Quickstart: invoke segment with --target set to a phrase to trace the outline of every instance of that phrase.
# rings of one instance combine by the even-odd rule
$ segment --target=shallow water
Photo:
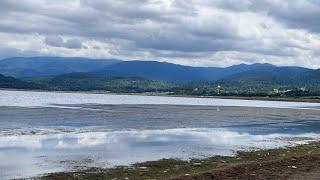
[[[254,148],[271,148],[310,142],[309,141],[320,139],[320,117],[319,104],[315,103],[270,102],[258,101],[230,100],[198,98],[183,98],[140,96],[68,93],[7,91],[0,91],[0,176],[5,179],[36,176],[40,174],[61,171],[67,171],[92,167],[111,167],[117,165],[127,165],[137,162],[156,160],[163,158],[199,158],[217,155],[233,155],[236,150],[246,150]]]
[[[210,106],[228,106],[251,107],[259,107],[282,108],[315,108],[319,109],[320,103],[293,102],[273,101],[247,100],[226,99],[208,98],[175,97],[153,96],[131,95],[100,94],[78,93],[35,92],[29,91],[10,91],[0,90],[0,106],[7,106],[30,107],[60,107],[65,108],[64,105],[69,105],[68,107],[73,108],[70,105],[81,104],[152,104],[187,105]]]
[[[293,135],[287,134],[254,135],[247,133],[241,133],[232,131],[225,129],[201,129],[183,129],[128,131],[94,132],[39,135],[5,136],[0,138],[1,159],[0,168],[1,177],[18,177],[33,176],[39,174],[57,171],[68,171],[91,167],[111,167],[115,165],[128,165],[137,162],[156,160],[164,158],[176,158],[187,159],[191,157],[200,158],[217,155],[233,155],[235,150],[249,149],[254,148],[271,148],[308,142],[313,139],[318,139],[320,136],[314,133],[310,133],[294,135],[295,139],[292,139]]]

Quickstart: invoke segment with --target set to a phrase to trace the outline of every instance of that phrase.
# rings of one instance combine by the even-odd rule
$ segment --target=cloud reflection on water
[[[0,175],[6,179],[19,177],[34,176],[44,173],[73,170],[79,164],[74,162],[82,161],[83,158],[88,157],[93,161],[83,166],[90,167],[109,167],[117,165],[128,165],[137,162],[161,159],[162,158],[176,158],[187,159],[192,157],[197,158],[218,155],[233,155],[235,150],[254,148],[272,148],[307,142],[313,139],[320,139],[319,134],[309,133],[294,135],[284,134],[255,135],[248,133],[242,133],[220,128],[187,128],[183,129],[149,130],[142,130],[99,132],[80,132],[53,134],[28,135],[8,136],[0,136],[0,170]],[[289,139],[294,137],[293,142]]]
[[[244,147],[248,146],[255,147],[265,146],[265,147],[277,145],[287,145],[289,141],[275,140],[282,137],[285,138],[293,137],[308,138],[319,138],[319,134],[310,133],[290,135],[291,134],[279,134],[259,135],[255,135],[248,133],[242,133],[220,128],[187,128],[183,129],[151,130],[146,130],[138,131],[134,130],[128,131],[93,132],[56,134],[40,135],[4,136],[0,137],[0,148],[14,148],[37,149],[69,149],[92,148],[102,146],[106,146],[118,144],[126,145],[129,149],[132,146],[160,146],[164,144],[183,144],[187,143],[192,144],[198,144],[214,146],[239,147]]]

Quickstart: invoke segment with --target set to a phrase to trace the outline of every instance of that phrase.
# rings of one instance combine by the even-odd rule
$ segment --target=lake
[[[129,165],[133,163],[168,158],[178,158],[182,159],[197,158],[203,158],[216,155],[233,156],[237,150],[246,150],[282,147],[305,143],[320,139],[320,103],[285,102],[223,99],[178,97],[102,94],[47,92],[13,91],[0,90],[0,176],[5,179],[37,176],[46,173],[84,169],[92,167],[101,167],[106,168],[121,165]]]

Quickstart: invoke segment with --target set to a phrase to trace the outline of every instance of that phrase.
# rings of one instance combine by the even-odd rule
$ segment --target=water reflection
[[[240,131],[258,134],[283,133],[304,133],[311,132],[320,133],[320,111],[314,110],[263,108],[233,107],[190,106],[162,105],[78,105],[81,109],[71,109],[49,108],[42,107],[36,108],[8,107],[0,107],[0,135],[9,135],[43,133],[51,133],[77,131],[99,131],[114,130],[118,131],[126,129],[139,129],[143,130],[150,129],[198,128],[231,128],[235,131]]]
[[[176,158],[187,159],[193,157],[204,157],[216,155],[232,155],[235,150],[253,148],[271,148],[307,142],[319,138],[320,130],[320,104],[314,103],[250,101],[200,98],[186,98],[138,96],[72,93],[30,92],[0,91],[0,179],[7,179],[17,177],[35,176],[44,173],[60,171],[66,171],[91,167],[110,167],[116,165],[126,165],[137,162],[167,158]]]
[[[9,178],[22,176],[22,177],[57,171],[72,170],[76,166],[82,168],[93,167],[108,167],[116,165],[127,165],[136,162],[161,159],[162,158],[178,158],[187,159],[191,157],[203,157],[217,155],[232,155],[235,150],[253,148],[269,148],[285,146],[300,143],[304,143],[315,139],[319,139],[319,134],[312,133],[300,134],[296,135],[284,134],[255,135],[247,133],[240,133],[226,129],[212,128],[187,128],[185,129],[151,130],[135,131],[93,132],[38,135],[6,136],[0,137],[0,172],[0,176]]]

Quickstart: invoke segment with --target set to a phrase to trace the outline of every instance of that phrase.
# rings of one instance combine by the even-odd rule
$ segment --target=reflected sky
[[[7,91],[0,91],[0,175],[3,180],[16,177],[28,177],[51,172],[68,171],[91,167],[109,167],[165,158],[199,158],[217,155],[233,155],[236,150],[245,150],[259,148],[271,148],[304,143],[314,140],[319,140],[320,128],[320,113],[319,104],[311,103],[273,102],[213,99],[203,98],[183,98],[96,94]]]
[[[309,142],[320,138],[319,134],[312,133],[300,134],[282,134],[254,135],[247,133],[241,133],[219,128],[185,128],[183,129],[151,130],[134,131],[136,130],[126,131],[96,132],[37,135],[5,136],[0,137],[0,172],[1,176],[7,178],[32,176],[44,173],[59,171],[67,171],[91,167],[111,167],[117,165],[128,165],[137,162],[156,160],[163,158],[176,158],[187,159],[191,157],[200,158],[216,155],[234,155],[234,151],[239,150],[245,150],[255,148],[273,148]]]

